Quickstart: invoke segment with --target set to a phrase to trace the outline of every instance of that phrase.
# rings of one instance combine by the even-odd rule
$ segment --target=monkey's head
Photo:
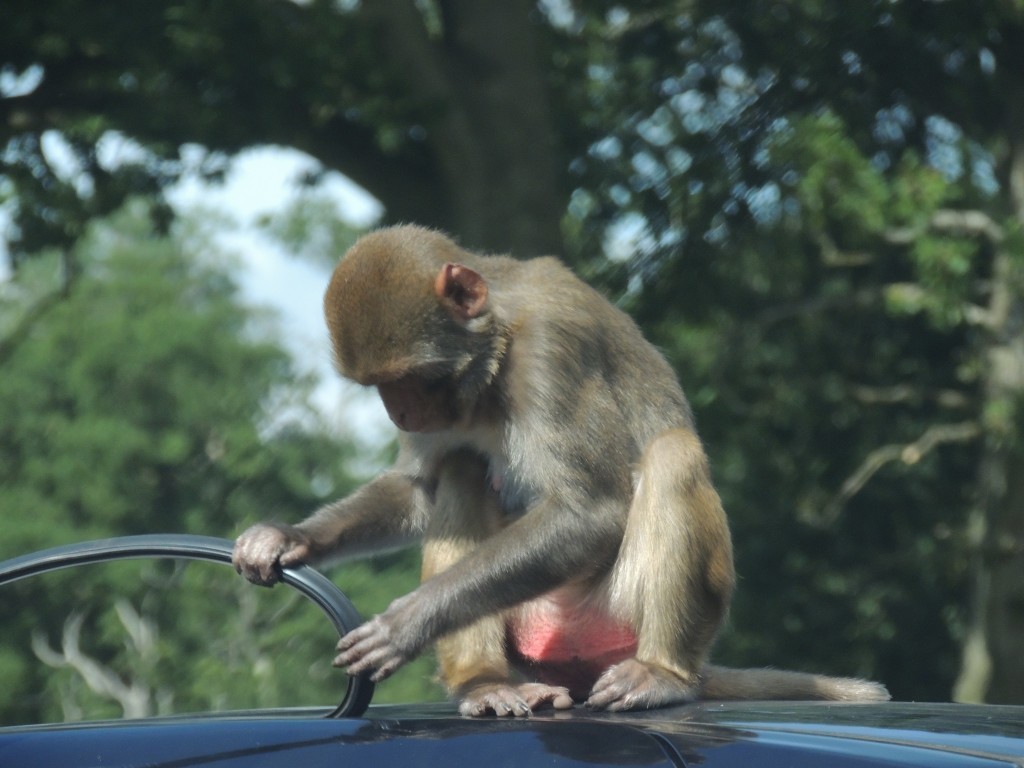
[[[336,267],[324,297],[324,309],[338,370],[343,376],[364,385],[376,386],[392,421],[405,431],[434,431],[452,426],[465,414],[496,374],[502,343],[490,306],[488,285],[482,274],[466,264],[480,260],[438,232],[412,226],[401,226],[371,232],[356,242]]]

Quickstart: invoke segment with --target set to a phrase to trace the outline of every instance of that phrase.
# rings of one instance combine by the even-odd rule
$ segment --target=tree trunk
[[[999,703],[1020,703],[1024,694],[1024,476],[1024,430],[1020,429],[1024,418],[1024,270],[1019,253],[1010,253],[1014,245],[1001,244],[995,260],[990,310],[993,326],[988,358],[984,410],[987,436],[980,466],[978,507],[970,528],[979,547],[975,560],[975,579],[971,625],[965,642],[961,672],[953,694],[957,700]],[[1014,116],[1008,134],[1011,138],[1007,183],[1015,217],[1024,224],[1024,93],[1019,92],[1010,109]]]
[[[433,160],[436,183],[433,193],[443,204],[437,220],[417,222],[449,229],[466,247],[525,256],[562,252],[560,221],[565,208],[564,164],[549,103],[539,22],[530,18],[536,11],[532,0],[506,0],[500,3],[481,3],[477,0],[440,0],[441,31],[432,36],[413,0],[377,0],[365,6],[379,24],[389,55],[404,71],[406,78],[417,85],[418,97],[434,107],[425,123],[425,140]],[[401,218],[402,211],[388,210],[388,219]]]

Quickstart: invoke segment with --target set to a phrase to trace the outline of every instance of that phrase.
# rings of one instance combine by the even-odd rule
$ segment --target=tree
[[[1011,319],[1021,298],[1020,96],[1024,80],[1013,62],[1024,31],[1024,8],[1018,3],[985,3],[966,14],[962,3],[716,3],[686,8],[650,3],[639,13],[618,12],[603,19],[605,78],[595,96],[605,110],[628,117],[592,145],[584,191],[576,194],[582,232],[594,243],[616,226],[640,232],[641,257],[626,269],[642,319],[662,331],[699,400],[707,437],[721,459],[741,541],[740,563],[758,574],[756,584],[744,584],[741,595],[770,607],[758,625],[780,618],[805,637],[846,622],[847,659],[874,659],[898,695],[942,697],[957,675],[957,645],[966,642],[956,695],[973,700],[1018,701],[1024,670],[1019,654],[1024,512],[1013,485],[1018,474],[1019,331]],[[934,686],[914,659],[877,651],[902,643],[918,652],[929,642]],[[760,530],[776,555],[761,557],[741,537]],[[970,560],[976,585],[972,620],[963,611]],[[734,654],[760,645],[740,631],[725,643]],[[764,441],[782,437],[785,454],[764,451]],[[815,649],[787,642],[805,660]],[[785,536],[769,538],[765,525],[781,526]],[[778,573],[777,552],[796,549],[784,562]]]
[[[212,247],[200,228],[184,226],[174,238],[154,238],[149,231],[146,204],[135,203],[114,219],[93,222],[74,254],[85,269],[75,291],[36,323],[6,363],[0,382],[0,508],[6,521],[0,559],[70,541],[155,531],[188,532],[231,537],[247,523],[269,518],[294,519],[354,486],[345,465],[353,450],[325,432],[308,402],[309,382],[297,375],[261,313],[241,304],[229,273],[230,258]],[[329,667],[333,628],[311,605],[304,609],[288,590],[257,591],[225,567],[119,563],[88,574],[63,572],[7,587],[0,595],[5,632],[0,648],[0,679],[5,689],[4,722],[233,706],[327,703],[340,699],[345,676]],[[345,568],[341,581],[363,612],[381,611],[392,596],[377,574],[386,568],[396,589],[410,589],[416,577],[416,560],[407,555]],[[427,684],[429,660],[392,688],[392,697],[439,695]],[[19,285],[27,294],[33,284],[27,271]],[[41,271],[51,259],[41,258],[31,266]],[[56,693],[52,701],[39,698],[41,690]]]
[[[252,144],[279,143],[305,150],[329,168],[338,168],[387,204],[389,219],[428,222],[461,232],[467,246],[513,250],[524,254],[559,250],[564,158],[545,74],[544,28],[532,2],[520,0],[487,7],[471,1],[418,4],[397,0],[360,4],[319,0],[300,4],[285,0],[149,3],[143,8],[109,4],[100,9],[79,0],[53,0],[44,4],[17,2],[6,10],[11,22],[0,35],[8,81],[0,107],[0,138],[11,150],[1,169],[18,196],[16,254],[63,237],[75,238],[88,218],[117,206],[125,195],[158,189],[185,170],[180,145],[192,141],[226,154]],[[89,190],[67,183],[46,153],[46,131],[59,131],[70,143],[78,165],[89,177]],[[116,130],[144,143],[151,153],[115,168],[101,150],[101,139]],[[50,220],[57,189],[62,197],[59,228]],[[216,156],[198,170],[212,176],[223,170]]]

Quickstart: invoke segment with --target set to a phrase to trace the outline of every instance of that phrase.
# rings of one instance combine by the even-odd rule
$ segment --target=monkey
[[[730,530],[690,408],[673,369],[628,316],[553,257],[521,259],[468,251],[440,231],[402,224],[364,234],[338,262],[324,296],[324,311],[337,369],[343,377],[376,390],[400,437],[396,464],[350,495],[324,506],[296,525],[260,522],[239,535],[232,555],[236,570],[253,583],[272,586],[286,567],[329,562],[422,541],[422,580],[417,588],[339,640],[334,665],[380,682],[434,643],[442,680],[466,716],[525,716],[541,708],[566,709],[576,704],[607,711],[643,709],[703,699],[761,698],[879,701],[890,697],[877,682],[785,671],[728,669],[708,663],[710,649],[727,616],[736,579]]]

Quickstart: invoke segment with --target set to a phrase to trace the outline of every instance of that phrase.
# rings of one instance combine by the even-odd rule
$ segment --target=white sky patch
[[[375,393],[342,381],[332,367],[330,348],[322,313],[321,300],[330,275],[330,268],[288,253],[260,230],[256,222],[263,216],[283,210],[300,193],[299,176],[321,168],[315,159],[299,151],[278,147],[262,147],[245,151],[235,157],[224,183],[210,185],[191,175],[167,191],[168,199],[177,211],[206,210],[224,214],[237,225],[219,235],[220,246],[241,258],[245,270],[238,278],[244,300],[254,305],[271,307],[279,315],[281,336],[300,370],[313,372],[320,381],[313,395],[314,404],[336,432],[373,452],[393,437],[395,431]],[[381,216],[383,206],[370,195],[339,173],[328,173],[319,190],[334,199],[346,221],[357,226],[369,226]]]

